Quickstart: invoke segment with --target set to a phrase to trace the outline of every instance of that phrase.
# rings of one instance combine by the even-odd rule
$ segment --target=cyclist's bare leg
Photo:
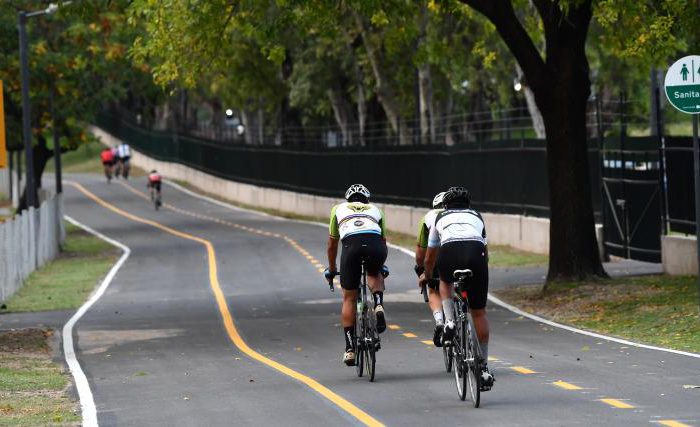
[[[489,323],[487,317],[485,308],[481,309],[471,309],[471,312],[478,339],[481,347],[482,347],[482,352],[485,358],[489,357],[488,356],[489,328]]]
[[[384,292],[385,288],[384,283],[384,279],[380,273],[374,276],[368,274],[367,277],[368,286],[372,293],[379,292]]]
[[[341,323],[343,327],[350,327],[355,325],[356,307],[357,300],[358,296],[358,290],[347,290],[343,289],[343,303],[342,308]]]
[[[429,306],[432,312],[438,311],[442,311],[442,301],[440,293],[438,289],[429,288],[427,289],[429,298]]]

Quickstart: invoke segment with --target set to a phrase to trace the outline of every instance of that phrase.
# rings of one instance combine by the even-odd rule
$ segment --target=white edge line
[[[630,341],[592,332],[561,324],[524,311],[499,299],[495,296],[489,293],[488,298],[491,302],[514,313],[544,324],[571,332],[613,342],[645,349],[659,351],[696,358],[700,358],[700,354],[643,344]],[[232,205],[194,192],[168,180],[167,183],[173,187],[189,195],[229,209],[251,213],[291,222],[320,226],[325,228],[327,225],[319,222],[306,220],[290,219]],[[413,252],[403,247],[388,243],[388,246],[405,254],[412,257],[415,256]]]
[[[102,234],[86,225],[85,225],[67,215],[63,217],[72,224],[121,249],[123,253],[119,259],[112,267],[98,288],[94,291],[90,297],[76,312],[68,321],[64,326],[62,332],[64,354],[68,366],[74,378],[81,405],[82,421],[82,426],[98,426],[96,407],[89,383],[84,373],[76,356],[73,341],[73,328],[80,319],[105,292],[116,274],[129,256],[131,251],[127,246]]]

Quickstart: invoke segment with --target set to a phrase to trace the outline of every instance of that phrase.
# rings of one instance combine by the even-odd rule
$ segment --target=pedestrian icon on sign
[[[683,64],[682,68],[680,72],[682,76],[683,81],[687,81],[687,76],[688,78],[689,71],[686,65],[687,64]]]

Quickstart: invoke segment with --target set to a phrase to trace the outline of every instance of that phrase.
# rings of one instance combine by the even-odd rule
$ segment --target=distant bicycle
[[[481,374],[484,361],[469,307],[465,281],[474,274],[470,269],[454,270],[454,294],[456,327],[451,346],[444,354],[451,354],[455,379],[458,395],[461,400],[466,400],[467,390],[475,408],[480,406],[480,393],[483,389]],[[449,373],[449,366],[447,360],[445,360],[446,367]]]
[[[160,174],[154,169],[149,174],[148,179],[148,183],[147,187],[149,188],[151,201],[154,203],[155,210],[157,211],[162,204],[161,197],[161,183],[162,179]]]

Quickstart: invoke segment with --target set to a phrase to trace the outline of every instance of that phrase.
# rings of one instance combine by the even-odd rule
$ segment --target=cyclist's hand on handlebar
[[[390,274],[389,268],[385,265],[383,265],[380,270],[381,275],[385,278]]]
[[[336,271],[331,271],[327,268],[326,268],[323,273],[325,278],[330,282],[331,281],[335,278],[335,276],[339,275],[340,274]]]
[[[427,286],[430,280],[426,277],[425,273],[422,273],[418,279],[418,286],[422,288],[422,287]]]
[[[416,274],[419,278],[423,274],[425,270],[424,266],[420,265],[415,265],[414,268],[414,270]]]

